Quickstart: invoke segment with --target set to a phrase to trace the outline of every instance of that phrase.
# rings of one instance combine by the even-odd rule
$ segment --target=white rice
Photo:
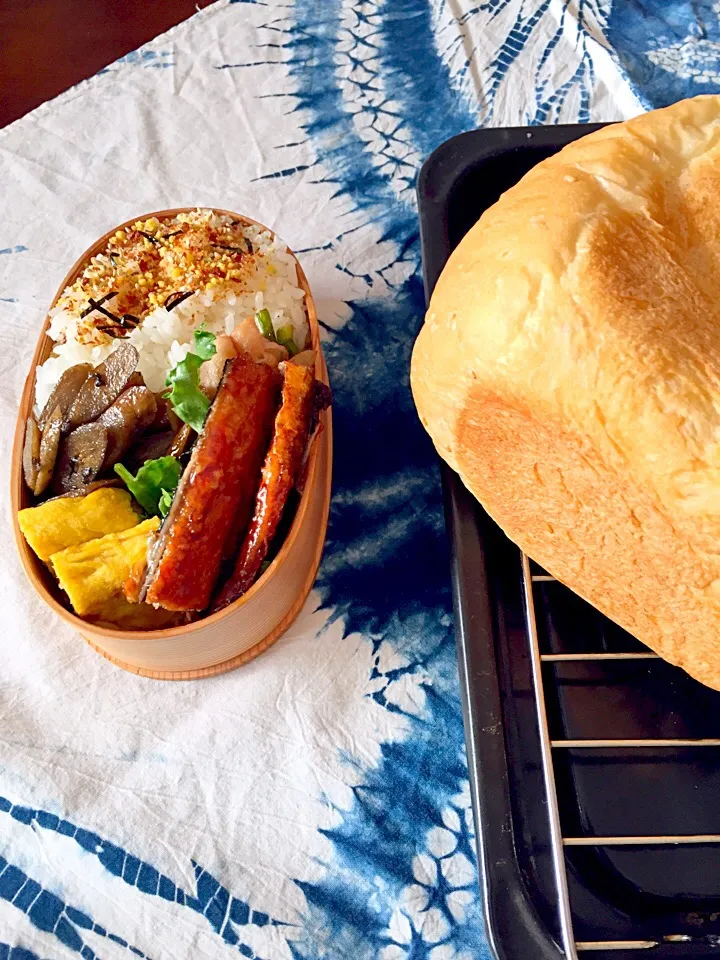
[[[56,308],[50,312],[51,322],[48,333],[56,343],[53,353],[36,371],[35,413],[42,409],[63,372],[72,366],[84,362],[96,365],[106,358],[121,342],[129,341],[137,348],[139,355],[139,370],[149,388],[156,392],[163,390],[167,374],[191,349],[194,331],[204,323],[206,329],[216,334],[229,334],[242,321],[262,309],[269,310],[275,331],[288,324],[292,324],[294,341],[302,348],[306,343],[309,331],[303,291],[298,285],[296,261],[284,245],[267,231],[249,225],[243,232],[262,256],[256,257],[256,270],[245,280],[237,284],[237,291],[216,296],[207,290],[194,294],[169,311],[162,307],[154,309],[126,338],[95,346],[80,343],[76,338],[78,316],[70,311]]]

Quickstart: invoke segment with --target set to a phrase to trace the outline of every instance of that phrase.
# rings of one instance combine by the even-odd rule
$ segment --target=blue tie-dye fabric
[[[119,673],[60,627],[29,593],[9,546],[0,602],[9,613],[0,637],[3,677],[0,710],[0,959],[251,956],[260,959],[484,960],[490,956],[482,925],[458,690],[440,485],[433,451],[413,412],[408,376],[410,353],[424,310],[414,186],[420,162],[444,140],[473,126],[612,119],[718,87],[720,28],[716,3],[507,0],[239,0],[216,5],[0,134],[0,181],[4,214],[0,232],[0,330],[5,348],[2,461],[8,464],[10,427],[41,314],[69,260],[110,224],[145,210],[189,202],[220,205],[256,215],[282,232],[300,254],[315,289],[335,398],[334,491],[327,546],[313,600],[288,638],[253,665],[225,678],[171,688]],[[208,136],[227,149],[208,162]]]

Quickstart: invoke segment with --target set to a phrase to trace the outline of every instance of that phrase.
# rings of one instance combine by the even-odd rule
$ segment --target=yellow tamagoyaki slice
[[[149,535],[159,528],[160,521],[159,517],[153,517],[129,529],[101,537],[63,550],[51,556],[50,562],[61,586],[67,594],[74,610],[79,616],[94,615],[102,616],[103,607],[111,598],[124,596],[123,585],[133,568],[143,560],[146,555]]]
[[[37,506],[24,509],[18,512],[19,526],[28,543],[41,560],[45,561],[63,549],[136,526],[140,518],[129,492],[115,487],[103,487],[81,497],[63,497],[49,500]]]

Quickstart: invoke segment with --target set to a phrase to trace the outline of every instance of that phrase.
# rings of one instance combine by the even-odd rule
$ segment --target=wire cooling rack
[[[546,683],[554,682],[547,675],[557,663],[643,661],[659,660],[658,655],[649,650],[567,652],[561,653],[543,652],[536,613],[535,593],[539,584],[557,583],[555,578],[534,566],[526,554],[521,559],[525,606],[525,614],[541,749],[544,782],[546,790],[558,899],[557,909],[564,949],[568,960],[578,960],[578,953],[613,950],[646,950],[666,944],[689,944],[698,939],[688,934],[665,934],[656,939],[579,941],[575,939],[571,904],[567,879],[566,849],[571,847],[669,846],[703,844],[720,844],[720,834],[681,833],[634,835],[566,835],[562,830],[559,798],[555,780],[555,756],[558,751],[577,750],[614,750],[633,751],[647,749],[720,748],[720,738],[674,738],[654,737],[632,738],[556,738],[551,735],[545,692]],[[704,937],[698,941],[703,946],[708,945],[708,939]],[[545,604],[548,598],[542,597],[539,602]],[[717,945],[720,954],[720,938]]]
[[[655,960],[720,956],[720,696],[662,660],[525,557],[505,537],[449,469],[443,468],[447,522],[450,535],[458,652],[469,769],[490,945],[500,960],[578,960],[635,960],[644,949]],[[581,125],[470,131],[445,143],[425,162],[418,183],[424,282],[428,298],[452,249],[489,206],[538,162],[595,128]]]

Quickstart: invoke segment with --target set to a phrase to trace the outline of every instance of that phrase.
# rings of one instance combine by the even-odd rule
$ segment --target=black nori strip
[[[115,338],[120,338],[124,336],[126,331],[134,329],[139,325],[140,319],[130,314],[125,314],[121,316],[116,315],[102,306],[102,302],[117,294],[111,293],[97,301],[91,298],[89,299],[90,307],[81,316],[85,316],[89,313],[94,311],[98,312],[112,321],[112,326],[105,323],[97,322],[96,327],[99,331]],[[118,332],[118,326],[122,332]]]
[[[124,338],[127,334],[127,330],[114,324],[96,324],[96,329],[101,332],[115,339]]]
[[[194,291],[188,291],[186,292],[177,292],[169,294],[165,302],[164,306],[166,310],[170,311],[192,295]],[[172,303],[170,301],[175,298]]]
[[[89,298],[89,306],[80,314],[80,318],[84,318],[91,313],[101,305],[113,297],[117,296],[117,291],[111,291],[98,300],[94,300],[93,298]]]
[[[116,323],[119,323],[119,317],[108,310],[104,307],[97,301],[91,299],[90,302],[94,309],[106,317],[112,320]]]
[[[131,329],[137,326],[140,322],[138,318],[133,315],[127,314],[121,315],[116,315],[101,305],[99,301],[95,301],[91,299],[90,303],[94,305],[93,309],[97,311],[120,326],[127,329]]]
[[[154,236],[141,230],[136,231],[148,240],[155,245],[159,245],[160,241]]]

